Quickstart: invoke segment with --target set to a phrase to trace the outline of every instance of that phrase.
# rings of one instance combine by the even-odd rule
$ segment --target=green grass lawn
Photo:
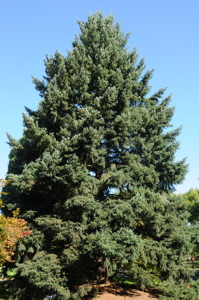
[[[132,276],[125,275],[127,276],[123,275],[123,276],[120,274],[118,274],[114,276],[113,281],[118,284],[123,285],[130,286],[128,287],[136,288],[137,284],[136,280],[131,277]],[[151,280],[154,286],[157,286],[160,282],[160,281],[159,277],[152,274],[151,275]]]
[[[193,270],[199,270],[199,260],[194,260],[196,261],[186,261],[184,262],[188,267],[189,268]]]
[[[136,282],[132,277],[128,276],[123,276],[119,274],[117,275],[115,275],[113,279],[114,282],[118,284],[125,285],[129,286],[134,287],[136,286]]]
[[[9,279],[10,278],[14,277],[16,273],[15,269],[8,269],[6,277]],[[0,279],[2,275],[2,269],[0,266]]]

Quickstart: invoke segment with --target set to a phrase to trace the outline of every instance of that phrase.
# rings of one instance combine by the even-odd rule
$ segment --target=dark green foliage
[[[147,96],[150,89],[148,84],[153,72],[147,72],[143,75],[144,61],[137,62],[138,56],[136,50],[129,52],[126,47],[128,36],[122,33],[118,24],[114,25],[113,16],[105,18],[100,12],[88,17],[88,22],[79,22],[81,33],[74,41],[72,50],[66,57],[56,52],[52,58],[47,57],[45,62],[46,74],[43,81],[33,77],[34,83],[42,98],[37,111],[27,110],[28,115],[24,115],[24,134],[18,142],[9,136],[11,148],[8,176],[12,183],[6,188],[9,193],[4,200],[6,204],[5,214],[16,207],[21,208],[21,215],[30,222],[34,234],[19,242],[16,251],[17,265],[18,269],[15,293],[20,300],[60,293],[64,299],[83,297],[89,288],[88,284],[103,277],[112,276],[119,270],[127,272],[136,279],[138,287],[143,289],[151,283],[153,272],[163,281],[168,281],[174,284],[189,280],[189,275],[181,263],[190,247],[186,210],[181,198],[169,196],[175,184],[182,182],[187,169],[184,160],[175,163],[175,153],[179,146],[177,140],[180,130],[167,131],[173,114],[173,108],[168,107],[170,98],[162,99],[164,90],[160,90],[152,96]]]
[[[35,255],[31,261],[27,261],[18,265],[18,275],[16,279],[17,282],[18,277],[23,278],[23,282],[20,282],[22,288],[25,293],[27,298],[33,298],[38,297],[38,295],[42,296],[49,293],[61,294],[68,298],[70,294],[67,288],[63,284],[64,280],[62,278],[60,261],[55,254],[48,254],[44,251],[40,251]]]
[[[9,298],[8,297],[6,290],[6,286],[5,282],[1,281],[0,284],[0,300],[4,300]]]
[[[160,292],[163,294],[159,296],[159,299],[162,300],[198,300],[199,292],[199,284],[197,280],[196,282],[192,282],[192,284],[191,285],[187,285],[182,283],[178,285],[174,286],[173,284],[167,282],[162,284],[159,288]]]

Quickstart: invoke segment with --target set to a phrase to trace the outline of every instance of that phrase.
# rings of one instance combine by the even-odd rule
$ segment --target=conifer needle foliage
[[[88,292],[91,283],[112,277],[118,272],[131,275],[136,281],[138,287],[144,289],[152,285],[152,275],[157,276],[158,281],[171,283],[175,285],[189,281],[189,273],[182,263],[186,254],[190,249],[190,240],[187,223],[187,215],[183,201],[178,197],[170,197],[175,185],[182,182],[187,170],[185,160],[175,162],[175,153],[179,146],[177,139],[181,128],[170,130],[174,109],[169,106],[171,96],[164,98],[164,88],[149,97],[150,81],[153,71],[144,72],[145,67],[144,60],[139,61],[137,50],[129,51],[127,47],[128,35],[121,32],[119,23],[115,25],[113,16],[105,17],[99,12],[88,17],[87,22],[79,22],[81,33],[74,39],[72,51],[65,56],[57,52],[51,57],[47,56],[45,62],[46,73],[42,81],[33,77],[33,82],[41,97],[41,101],[36,112],[28,108],[23,117],[24,123],[24,134],[18,141],[8,135],[11,148],[8,172],[8,178],[11,182],[7,189],[6,206],[5,210],[7,214],[16,207],[20,207],[22,216],[30,223],[34,233],[18,243],[16,254],[17,270],[14,293],[17,299],[38,299],[46,295],[62,294],[62,299],[79,299]]]

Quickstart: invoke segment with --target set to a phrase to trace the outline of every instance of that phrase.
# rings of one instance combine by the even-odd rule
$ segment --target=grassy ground
[[[189,269],[193,271],[193,276],[190,277],[194,280],[199,280],[199,261],[197,257],[197,260],[193,261],[186,261],[185,263]]]
[[[198,270],[199,272],[199,260],[196,260],[192,261],[187,261],[183,262],[187,265],[188,268],[193,270],[196,271]]]
[[[192,269],[197,270],[199,270],[199,260],[196,260],[191,262]]]
[[[15,276],[16,273],[14,269],[9,269],[7,273],[6,277],[10,279],[11,278],[14,276]],[[0,279],[2,275],[2,269],[0,266]]]

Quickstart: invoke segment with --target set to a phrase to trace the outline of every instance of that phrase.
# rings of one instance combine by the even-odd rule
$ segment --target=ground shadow
[[[126,297],[142,299],[141,297],[142,297],[141,293],[145,293],[130,287],[120,286],[114,283],[107,283],[109,284],[99,285],[94,287],[92,295],[91,294],[83,298],[85,300],[92,300],[97,297],[96,296],[96,295],[100,295],[99,296],[105,293],[108,293],[116,296],[120,296],[124,299]],[[157,300],[158,294],[157,290],[153,289],[150,289],[146,291],[148,295],[148,298],[152,298],[156,297]]]

